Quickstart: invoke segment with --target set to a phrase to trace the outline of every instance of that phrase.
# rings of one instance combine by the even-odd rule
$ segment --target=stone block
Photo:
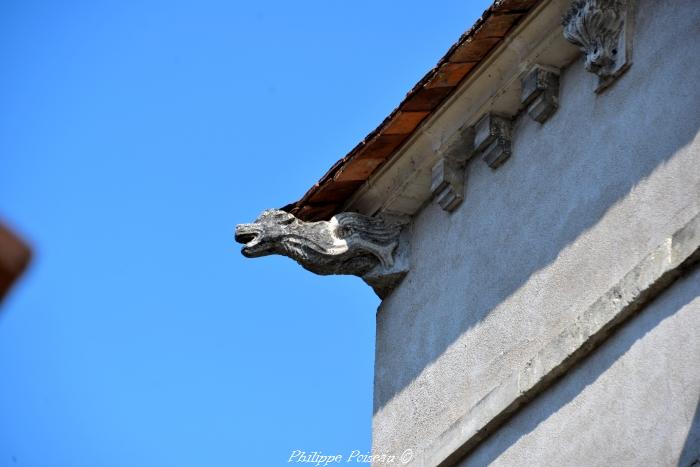
[[[534,120],[542,124],[555,113],[558,108],[559,94],[559,74],[557,70],[552,69],[538,65],[535,65],[522,81],[521,103],[527,110],[528,115]]]
[[[475,152],[482,155],[484,160],[492,169],[496,169],[510,157],[511,153],[511,135],[512,123],[510,118],[492,113],[487,113],[479,120],[475,126],[475,136],[474,140]]]
[[[464,165],[452,159],[446,158],[442,158],[432,167],[431,191],[435,199],[441,207],[443,209],[450,212],[457,208],[463,201],[463,197],[465,173]]]

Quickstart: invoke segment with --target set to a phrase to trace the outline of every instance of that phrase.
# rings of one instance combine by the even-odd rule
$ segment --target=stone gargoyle
[[[241,251],[244,256],[251,258],[277,254],[292,258],[307,270],[320,275],[346,274],[361,276],[382,299],[397,285],[407,272],[406,248],[400,246],[402,224],[387,222],[380,218],[369,217],[358,213],[346,212],[335,215],[328,221],[305,222],[282,210],[273,209],[262,212],[253,223],[236,225],[235,240],[244,244]]]

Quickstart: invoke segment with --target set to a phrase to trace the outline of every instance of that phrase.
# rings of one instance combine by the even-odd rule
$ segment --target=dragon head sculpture
[[[376,267],[391,268],[394,262],[394,251],[397,246],[401,225],[386,223],[381,219],[350,212],[337,214],[328,221],[305,222],[284,211],[274,209],[264,211],[253,223],[237,225],[235,233],[236,242],[243,243],[242,254],[249,258],[277,254],[292,258],[306,269],[320,275],[347,274],[363,276]]]
[[[609,76],[618,59],[618,54],[623,51],[618,50],[620,36],[623,26],[623,0],[575,0],[563,18],[564,35],[567,40],[580,48],[585,53],[585,65],[586,69],[602,78]]]

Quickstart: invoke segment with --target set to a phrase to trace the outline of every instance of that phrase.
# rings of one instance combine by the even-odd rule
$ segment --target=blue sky
[[[285,258],[244,259],[233,239],[234,224],[253,220],[261,210],[297,200],[325,171],[376,126],[487,6],[487,1],[234,2],[221,0],[177,1],[59,1],[4,0],[0,8],[0,217],[32,242],[36,255],[34,264],[0,309],[0,466],[199,466],[284,465],[293,449],[343,454],[370,449],[375,312],[380,300],[356,277],[316,277]]]

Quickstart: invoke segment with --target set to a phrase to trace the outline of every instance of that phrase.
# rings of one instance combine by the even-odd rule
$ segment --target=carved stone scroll
[[[497,168],[505,162],[511,155],[511,130],[512,124],[510,118],[492,113],[487,113],[479,120],[475,126],[475,151],[483,156],[484,161],[493,169]]]
[[[599,76],[599,84],[595,92],[601,92],[631,66],[633,16],[632,7],[633,0],[574,0],[563,19],[564,36],[567,40],[580,48],[585,53],[585,66],[587,70]]]
[[[559,96],[559,74],[557,70],[539,65],[535,65],[522,81],[522,87],[521,102],[523,106],[527,108],[528,115],[534,120],[540,123],[544,123],[550,117],[554,114],[558,108]]]
[[[305,222],[284,211],[274,209],[264,211],[253,223],[236,225],[235,240],[244,244],[241,251],[244,256],[251,258],[277,254],[292,258],[307,270],[320,275],[346,274],[361,276],[382,299],[402,280],[408,270],[405,245],[400,248],[401,225],[351,212],[337,214],[329,221]]]

